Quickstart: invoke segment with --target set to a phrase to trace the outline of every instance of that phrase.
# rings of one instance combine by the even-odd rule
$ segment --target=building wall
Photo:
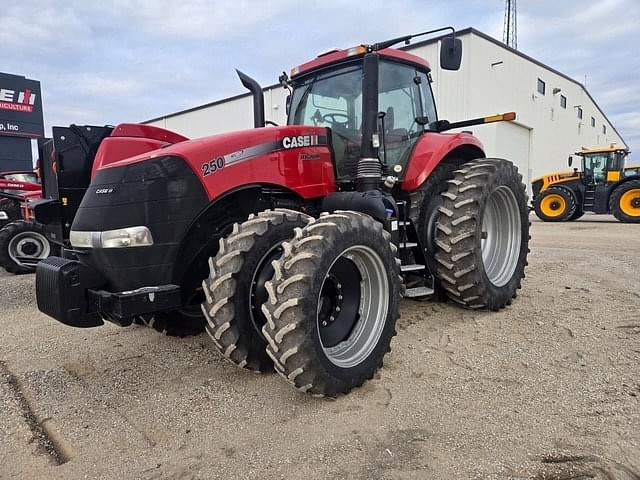
[[[553,171],[567,169],[567,157],[583,147],[591,147],[616,143],[624,145],[623,139],[618,136],[613,127],[580,85],[511,51],[472,33],[463,36],[463,61],[461,69],[456,72],[442,71],[437,64],[439,44],[429,44],[410,51],[432,61],[433,89],[437,99],[440,117],[453,121],[512,111],[517,113],[517,122],[483,125],[469,128],[485,145],[487,155],[507,158],[515,162],[528,183],[534,178]],[[538,78],[545,82],[546,92],[543,96],[536,91]],[[567,97],[566,108],[561,108],[560,95]],[[577,116],[577,106],[581,106],[583,111],[582,121]],[[595,118],[595,127],[591,127],[591,117]],[[559,92],[553,94],[554,88],[560,88]],[[603,124],[606,128],[606,135],[602,132]]]
[[[463,61],[460,71],[444,71],[439,68],[439,41],[411,47],[410,52],[427,59],[432,65],[433,88],[437,103],[439,118],[454,121],[512,111],[517,111],[517,122],[485,125],[468,128],[484,143],[487,155],[511,159],[517,164],[527,184],[534,178],[550,172],[567,169],[567,157],[582,147],[593,147],[612,143],[625,144],[580,85],[473,32],[461,36],[463,43]],[[223,132],[251,128],[253,124],[251,97],[247,95],[211,106],[149,122],[193,138]],[[286,123],[285,102],[287,91],[279,86],[265,90],[265,118],[280,124]],[[537,92],[537,79],[545,81],[546,92],[543,96]],[[560,106],[560,95],[567,97],[566,109]],[[582,121],[577,116],[577,106],[581,106],[583,111]],[[595,127],[591,127],[591,117],[595,118]],[[606,125],[606,135],[601,131]]]

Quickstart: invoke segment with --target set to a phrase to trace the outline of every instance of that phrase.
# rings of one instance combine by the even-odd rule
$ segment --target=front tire
[[[55,254],[60,250],[57,246],[49,242],[41,225],[35,223],[22,220],[17,220],[7,224],[0,230],[0,267],[4,268],[7,272],[15,274],[23,274],[35,272],[35,264],[51,255]]]
[[[536,197],[534,203],[534,209],[537,217],[546,222],[562,222],[571,220],[577,209],[577,204],[575,196],[572,191],[564,187],[556,186],[547,189]]]
[[[357,212],[345,211],[324,215],[296,233],[294,241],[284,244],[284,255],[275,263],[273,280],[266,285],[269,296],[262,309],[267,319],[262,331],[268,342],[267,353],[273,359],[275,370],[298,390],[320,396],[345,394],[369,380],[382,365],[384,355],[390,351],[390,339],[396,334],[395,324],[398,317],[401,282],[399,262],[390,236],[376,220]]]
[[[282,209],[276,209],[250,215],[247,221],[234,225],[232,233],[228,237],[220,239],[220,246],[217,255],[209,260],[210,276],[202,282],[206,299],[201,308],[207,320],[205,328],[217,349],[230,361],[240,367],[255,371],[272,370],[273,364],[265,350],[267,343],[260,330],[266,321],[260,307],[267,299],[267,293],[263,285],[273,276],[273,268],[271,262],[282,255],[282,243],[293,238],[295,228],[303,227],[311,220],[309,216],[297,211]]]
[[[610,200],[610,209],[614,216],[620,221],[626,223],[640,223],[640,180],[630,180],[618,186],[611,195]]]
[[[448,190],[442,194],[444,200],[437,222],[436,243],[438,250],[436,257],[438,264],[437,273],[450,299],[467,308],[498,310],[510,304],[521,284],[527,262],[530,223],[526,190],[517,168],[510,161],[498,159],[479,159],[465,164],[455,172],[455,177],[450,181]]]

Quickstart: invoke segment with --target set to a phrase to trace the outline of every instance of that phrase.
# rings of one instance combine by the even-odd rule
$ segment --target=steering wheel
[[[325,121],[329,121],[330,123],[345,127],[348,121],[349,121],[349,117],[347,114],[335,112],[334,113],[330,113],[322,115],[322,120]],[[345,118],[343,122],[336,120],[337,117],[341,118]]]

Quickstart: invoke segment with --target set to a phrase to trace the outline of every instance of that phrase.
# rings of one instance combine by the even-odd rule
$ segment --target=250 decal
[[[204,177],[206,177],[217,172],[218,171],[223,169],[225,165],[225,161],[224,157],[218,157],[215,159],[213,159],[208,162],[202,164],[201,169],[202,167],[202,172]]]

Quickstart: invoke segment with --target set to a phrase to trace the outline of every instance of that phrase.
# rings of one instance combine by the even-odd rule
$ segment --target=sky
[[[0,71],[27,76],[41,81],[47,134],[52,125],[133,123],[245,92],[233,70],[239,68],[266,86],[277,82],[278,75],[326,50],[376,41],[448,25],[461,29],[470,26],[501,40],[505,2],[501,0],[369,0],[362,2],[332,0],[271,0],[267,1],[229,0],[71,0],[61,1],[25,0],[5,2],[0,10]],[[632,149],[640,147],[640,0],[518,0],[518,49],[583,83],[599,104]]]

